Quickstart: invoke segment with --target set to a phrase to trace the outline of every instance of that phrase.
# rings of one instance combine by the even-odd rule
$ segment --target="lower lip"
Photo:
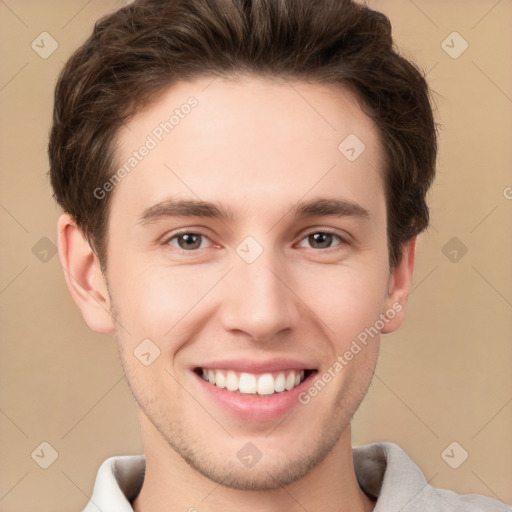
[[[237,416],[242,419],[256,421],[267,421],[276,419],[292,411],[293,408],[301,405],[298,399],[298,395],[307,389],[316,372],[312,372],[303,382],[291,390],[272,394],[272,395],[255,396],[250,394],[241,394],[220,388],[202,378],[194,372],[193,373],[202,388],[214,402],[218,404],[222,409]]]

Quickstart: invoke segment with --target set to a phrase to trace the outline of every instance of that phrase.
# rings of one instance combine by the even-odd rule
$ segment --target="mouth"
[[[196,367],[193,371],[203,380],[209,383],[217,388],[226,390],[239,395],[247,395],[255,397],[266,397],[285,393],[294,389],[301,385],[304,381],[310,378],[318,370],[314,369],[290,369],[278,371],[262,373],[237,372],[233,370]]]

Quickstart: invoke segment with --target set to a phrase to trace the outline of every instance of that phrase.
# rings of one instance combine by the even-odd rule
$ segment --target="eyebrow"
[[[180,200],[169,199],[145,209],[137,223],[146,224],[170,217],[204,217],[218,219],[224,221],[231,221],[236,217],[233,209],[222,205],[216,202],[209,202],[193,199]],[[318,198],[297,203],[291,210],[291,214],[297,219],[319,216],[356,217],[367,219],[371,216],[368,210],[355,202],[339,199]]]

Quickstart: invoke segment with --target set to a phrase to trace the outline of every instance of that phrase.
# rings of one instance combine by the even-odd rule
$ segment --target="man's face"
[[[297,480],[319,463],[345,432],[369,385],[377,359],[379,336],[370,337],[357,353],[352,342],[392,306],[388,292],[391,282],[387,256],[386,211],[382,171],[382,153],[374,124],[364,115],[349,92],[333,87],[242,78],[236,81],[206,79],[174,85],[119,132],[117,156],[121,166],[150,138],[157,143],[113,190],[109,223],[107,274],[121,359],[131,389],[141,409],[143,434],[179,453],[191,466],[213,480],[236,488],[270,488]],[[170,200],[211,202],[233,217],[171,215]],[[296,214],[297,205],[321,199],[342,202],[339,215],[319,210]],[[332,379],[305,405],[307,390],[330,368]],[[156,128],[180,108],[179,120],[167,134]],[[204,367],[219,385],[242,386],[244,393],[223,389],[201,378]],[[306,370],[306,380],[294,389],[265,394],[295,384],[293,370]],[[243,450],[263,456],[252,468],[242,464]],[[354,356],[335,371],[335,362],[350,349]],[[353,137],[339,151],[339,144],[352,133],[365,145],[364,152]],[[192,95],[198,102],[193,108],[181,108]],[[253,393],[262,375],[261,383],[261,395]]]

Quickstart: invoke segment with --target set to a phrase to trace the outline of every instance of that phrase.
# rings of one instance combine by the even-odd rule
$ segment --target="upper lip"
[[[295,369],[304,370],[308,369],[312,370],[316,369],[316,365],[289,358],[272,358],[274,359],[263,360],[239,359],[228,359],[212,361],[199,364],[194,366],[194,368],[215,369],[221,369],[258,374],[269,372],[274,372],[282,370],[290,370]]]

